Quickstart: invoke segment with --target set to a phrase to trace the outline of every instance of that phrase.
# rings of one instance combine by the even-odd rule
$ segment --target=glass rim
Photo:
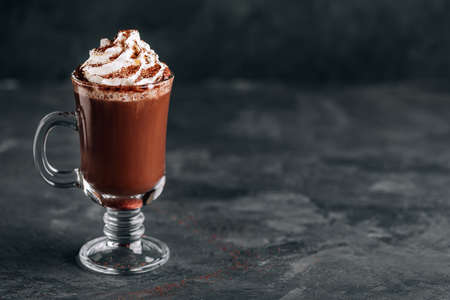
[[[78,68],[73,71],[72,70],[71,77],[72,81],[77,83],[78,85],[86,87],[96,87],[108,89],[124,89],[128,90],[133,89],[140,90],[151,89],[159,86],[171,80],[175,77],[173,72],[170,69],[171,74],[168,78],[154,83],[150,83],[137,85],[110,85],[101,83],[97,83],[84,80],[80,79],[76,74]]]

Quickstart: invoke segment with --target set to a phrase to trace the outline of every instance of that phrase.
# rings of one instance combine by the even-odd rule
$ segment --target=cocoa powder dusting
[[[138,46],[136,42],[135,42],[132,48],[133,49],[133,53],[130,57],[130,58],[135,59],[138,57],[141,52],[141,48]]]
[[[125,50],[124,48],[122,51],[109,57],[109,60],[112,61],[121,55]]]
[[[96,64],[90,64],[87,66],[94,67],[99,67],[104,65],[104,63],[98,63]]]
[[[81,68],[81,65],[79,66],[75,69],[74,74],[76,78],[82,81],[84,81],[88,82],[88,81],[83,72]]]
[[[151,67],[146,69],[141,70],[141,72],[139,76],[136,80],[136,83],[144,78],[150,78],[157,74],[161,67],[160,65],[155,65]]]
[[[125,78],[130,76],[138,71],[140,67],[140,64],[136,64],[138,65],[133,65],[126,67],[121,68],[119,71],[113,72],[109,74],[102,76],[102,77],[107,79],[116,78]]]
[[[149,78],[154,76],[160,70],[161,66],[159,65],[155,65],[147,69],[141,71],[141,74],[142,78]]]
[[[111,42],[110,44],[103,47],[97,48],[96,47],[95,52],[99,53],[103,53],[108,49],[114,46],[115,45]]]
[[[133,30],[134,29],[130,29],[126,30],[122,30],[118,32],[120,33],[121,32],[123,32],[123,33],[126,39],[127,38],[128,38]]]
[[[169,79],[172,74],[169,68],[167,66],[163,73],[163,79],[161,80],[165,80]]]

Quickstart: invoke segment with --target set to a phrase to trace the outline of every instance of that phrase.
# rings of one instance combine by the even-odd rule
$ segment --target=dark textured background
[[[75,66],[87,58],[88,49],[98,46],[100,37],[113,37],[120,28],[138,28],[141,34],[173,68],[179,79],[190,80],[214,78],[258,78],[310,82],[338,81],[343,82],[380,81],[430,77],[450,77],[450,2],[446,0],[351,0],[259,1],[239,0],[219,1],[183,0],[161,1],[63,1],[2,1],[0,5],[0,17],[2,39],[0,51],[0,78],[43,79],[66,78]]]
[[[126,1],[3,1],[0,5],[1,34],[0,62],[0,298],[9,299],[296,299],[448,299],[450,294],[450,66],[450,4],[449,0],[247,1]],[[167,186],[159,199],[144,209],[146,233],[167,242],[172,252],[168,263],[154,272],[132,277],[109,277],[85,272],[76,265],[74,257],[83,243],[102,234],[102,208],[89,201],[80,190],[59,190],[46,185],[33,167],[32,142],[38,121],[51,110],[73,111],[74,104],[69,74],[105,36],[113,37],[118,29],[135,26],[176,72],[168,125],[167,150]],[[57,167],[73,167],[79,165],[79,142],[76,133],[57,128],[49,138],[49,158]]]

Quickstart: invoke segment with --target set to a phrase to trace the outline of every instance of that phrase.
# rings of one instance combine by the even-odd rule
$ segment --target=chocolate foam
[[[89,58],[80,67],[81,77],[87,81],[100,84],[114,86],[127,86],[153,84],[166,80],[172,75],[167,65],[160,61],[158,56],[154,50],[145,42],[141,40],[138,30],[123,30],[118,32],[116,38],[112,41],[108,39],[101,39],[99,47],[91,50]]]

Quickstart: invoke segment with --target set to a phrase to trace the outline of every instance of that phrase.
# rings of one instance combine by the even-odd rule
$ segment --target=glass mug
[[[174,76],[158,83],[136,86],[110,86],[83,81],[75,70],[72,77],[77,112],[54,112],[45,116],[40,122],[35,135],[33,147],[34,161],[36,167],[45,181],[52,186],[60,188],[80,187],[91,200],[107,208],[104,217],[104,236],[92,240],[83,245],[78,254],[77,260],[83,267],[96,272],[107,274],[131,274],[147,272],[159,267],[168,261],[170,252],[166,244],[157,239],[144,235],[144,216],[140,208],[156,199],[161,193],[165,184],[165,154],[167,121],[170,97]],[[81,165],[79,169],[67,170],[59,170],[48,162],[46,152],[46,142],[49,132],[56,126],[69,127],[79,132],[81,155]]]

